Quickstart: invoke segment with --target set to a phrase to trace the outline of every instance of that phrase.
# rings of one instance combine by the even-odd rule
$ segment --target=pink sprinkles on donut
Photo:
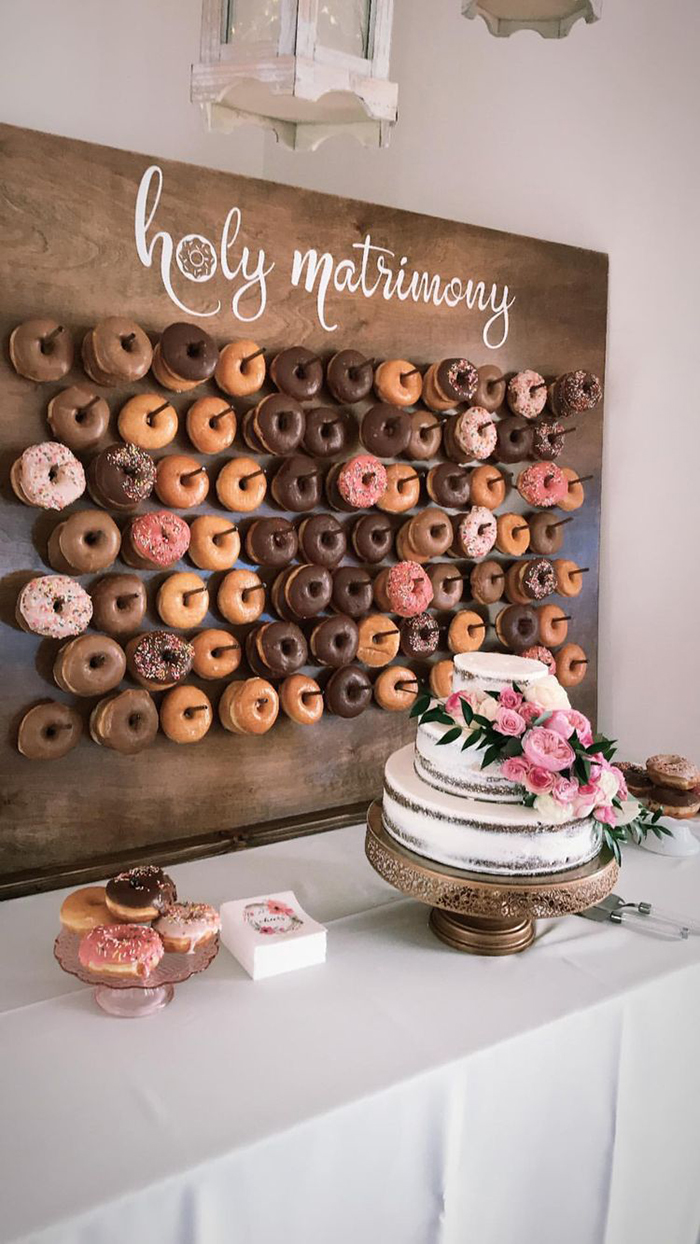
[[[51,638],[60,639],[79,634],[85,630],[91,620],[93,609],[92,599],[85,589],[71,577],[62,575],[48,575],[36,578],[27,583],[20,593],[18,604],[19,611],[30,630],[37,634]]]
[[[139,555],[161,566],[167,567],[173,565],[183,557],[189,547],[190,539],[190,529],[187,523],[178,516],[168,511],[160,511],[140,516],[133,521],[131,528],[131,538],[134,548]]]
[[[152,631],[143,636],[134,650],[133,657],[134,666],[139,674],[144,680],[152,682],[179,682],[188,674],[193,664],[194,654],[194,647],[181,637],[165,631]]]
[[[373,454],[356,455],[342,466],[337,478],[337,489],[344,501],[355,508],[367,508],[375,504],[383,495],[387,487],[387,476],[385,467]]]
[[[410,617],[424,612],[433,598],[433,590],[431,582],[423,568],[417,562],[403,561],[392,567],[389,572],[386,583],[386,592],[392,611],[403,617]]]
[[[156,466],[149,454],[132,443],[121,446],[113,446],[104,451],[106,462],[124,472],[123,490],[129,500],[137,502],[149,496],[153,489],[156,479]]]
[[[546,508],[559,504],[568,494],[569,482],[563,471],[552,462],[548,461],[543,461],[528,467],[519,474],[517,481],[517,488],[523,498],[530,504]]]

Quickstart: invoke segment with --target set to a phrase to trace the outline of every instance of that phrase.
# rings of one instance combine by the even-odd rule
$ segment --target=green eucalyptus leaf
[[[446,731],[444,735],[437,740],[437,745],[445,745],[454,742],[457,738],[461,737],[462,732],[461,727],[455,725],[454,727]]]

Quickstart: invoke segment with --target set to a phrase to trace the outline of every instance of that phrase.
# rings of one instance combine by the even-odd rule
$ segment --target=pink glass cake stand
[[[54,943],[54,955],[63,970],[84,982],[95,986],[94,995],[97,1005],[109,1015],[124,1018],[146,1017],[167,1006],[174,998],[174,985],[181,983],[207,968],[217,955],[219,947],[218,937],[202,944],[190,953],[166,953],[154,971],[140,981],[130,977],[123,980],[87,971],[80,963],[78,953],[81,936],[63,929]]]

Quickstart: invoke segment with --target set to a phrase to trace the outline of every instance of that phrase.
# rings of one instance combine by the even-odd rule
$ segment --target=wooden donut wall
[[[53,395],[85,377],[79,361],[59,383],[35,384],[15,374],[6,349],[12,328],[29,317],[53,317],[69,329],[78,348],[85,331],[107,315],[128,315],[145,329],[153,342],[176,319],[200,323],[218,343],[250,337],[266,349],[268,361],[285,346],[305,345],[326,361],[340,349],[354,349],[373,359],[406,358],[422,370],[438,359],[458,355],[512,374],[530,367],[549,379],[581,367],[604,379],[608,260],[601,254],[186,166],[10,127],[0,127],[5,188],[0,205],[1,454],[3,687],[0,745],[0,896],[8,896],[86,879],[148,858],[162,862],[225,851],[357,820],[381,787],[384,761],[414,733],[407,714],[384,712],[375,704],[352,721],[325,713],[316,726],[300,726],[281,715],[269,733],[260,737],[230,734],[217,721],[199,744],[179,747],[160,734],[151,748],[136,756],[123,756],[91,742],[86,723],[97,699],[77,699],[56,688],[51,674],[58,643],[21,631],[13,618],[18,591],[31,576],[51,573],[46,546],[53,527],[74,511],[94,506],[87,494],[61,514],[22,506],[10,489],[10,467],[25,447],[49,438],[45,411]],[[585,679],[572,693],[572,703],[595,719],[600,485],[603,407],[565,421],[572,431],[557,462],[586,477],[585,504],[571,516],[559,554],[587,568],[583,591],[574,598],[548,597],[571,615],[567,640],[581,644],[588,659]],[[325,297],[292,278],[295,252],[331,256],[335,266],[363,255],[375,278],[377,253],[391,266],[438,277],[454,294],[472,280],[476,306],[445,297],[437,305],[361,287],[351,292],[330,274]],[[252,454],[240,436],[241,415],[274,387],[268,381],[256,397],[234,400],[240,427],[228,453],[206,458],[194,449],[185,432],[185,413],[196,397],[219,392],[211,381],[191,393],[167,394],[150,374],[136,384],[99,390],[110,405],[111,425],[103,445],[118,441],[116,413],[132,393],[163,393],[179,413],[180,430],[174,442],[153,456],[184,452],[205,464],[211,487],[205,504],[179,513],[189,520],[201,513],[225,514],[216,497],[215,478],[229,457]],[[16,751],[17,726],[29,706],[49,698],[77,706],[87,727],[79,745],[60,761],[30,762]],[[167,572],[136,571],[146,582],[149,606],[143,629],[165,629],[154,607],[157,590],[168,574],[191,568],[208,583],[211,610],[199,628],[222,627],[244,642],[246,628],[229,625],[217,611],[216,592],[224,573],[199,571],[187,559]],[[204,283],[188,279],[173,260],[179,240],[195,235],[219,242],[225,221],[227,246],[218,250],[218,270]],[[248,323],[233,314],[231,302],[263,251],[265,308]],[[479,309],[479,281],[497,306],[506,285],[509,323],[501,346],[489,349],[483,334],[494,307]],[[534,513],[514,487],[524,463],[501,466],[510,487],[498,512]],[[243,536],[253,519],[281,512],[267,489],[266,502],[250,516],[230,515]],[[468,580],[458,609],[474,609],[490,624],[507,600],[488,607],[471,602]],[[253,282],[236,307],[239,317],[256,315],[261,285]],[[440,612],[441,640],[433,661],[447,657],[446,628],[451,616]],[[189,678],[217,702],[226,684]],[[427,684],[428,664],[398,656],[395,663],[409,666]],[[278,571],[259,570],[267,586],[265,618],[274,618],[268,588]],[[281,460],[257,455],[270,479]],[[332,671],[304,666],[323,686]],[[358,422],[375,397],[349,408]],[[491,343],[503,333],[505,315],[495,317]],[[336,514],[349,535],[357,515]],[[396,531],[416,510],[390,517]],[[372,576],[398,559],[394,550],[386,563],[368,567]],[[145,177],[151,188],[146,206],[138,199]],[[491,627],[483,648],[501,648]],[[421,480],[420,508],[433,505]],[[311,405],[335,405],[325,390]],[[489,555],[507,567],[514,561],[494,550]],[[138,512],[162,507],[154,495]],[[119,560],[106,573],[132,571]],[[459,559],[458,572],[467,575],[473,563]],[[251,676],[244,659],[234,678]],[[79,577],[86,588],[101,575]],[[332,512],[324,498],[315,512]],[[324,475],[333,460],[318,460]],[[434,464],[419,462],[421,477]],[[236,567],[249,565],[243,550]],[[359,564],[350,552],[342,564]],[[307,639],[314,624],[301,623]],[[360,449],[356,438],[346,456]]]

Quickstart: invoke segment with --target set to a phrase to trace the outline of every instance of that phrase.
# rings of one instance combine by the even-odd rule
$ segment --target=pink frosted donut
[[[177,563],[186,553],[190,543],[190,528],[182,518],[166,510],[143,514],[132,521],[129,533],[131,544],[138,557],[155,566],[167,568]]]
[[[460,548],[466,557],[478,559],[487,555],[495,545],[497,533],[497,520],[493,513],[485,507],[475,505],[460,520],[458,527],[457,540]]]
[[[81,938],[78,953],[79,961],[84,968],[96,974],[146,978],[159,963],[164,954],[163,944],[158,934],[151,927],[135,924],[115,924],[96,927]]]
[[[59,442],[51,441],[29,446],[11,469],[11,482],[16,495],[27,504],[41,508],[60,511],[75,501],[84,493],[86,484],[84,468],[69,448]]]
[[[18,597],[16,611],[18,621],[25,630],[55,639],[61,639],[80,634],[87,628],[92,616],[93,606],[91,597],[77,581],[66,575],[47,575],[33,579],[22,588]]]
[[[526,649],[520,655],[524,658],[540,661],[547,666],[549,674],[556,675],[556,663],[552,652],[546,647],[542,645],[536,645]]]
[[[520,473],[517,480],[517,490],[528,504],[547,508],[559,504],[568,494],[569,481],[561,469],[554,462],[544,461],[529,466]]]
[[[385,467],[373,454],[356,455],[344,464],[337,477],[337,487],[341,497],[348,504],[358,509],[371,507],[382,497],[387,487],[387,476]]]
[[[425,611],[433,598],[433,590],[431,582],[426,573],[418,563],[411,561],[404,561],[397,564],[390,569],[386,580],[385,591],[392,611],[402,617],[412,617]]]
[[[507,399],[510,409],[515,413],[527,419],[535,419],[545,407],[547,396],[547,388],[543,377],[537,372],[530,370],[525,370],[515,375],[509,382],[507,388]]]
[[[453,434],[456,445],[464,452],[465,460],[485,460],[495,451],[497,440],[497,433],[492,414],[482,407],[474,406],[456,417]]]

